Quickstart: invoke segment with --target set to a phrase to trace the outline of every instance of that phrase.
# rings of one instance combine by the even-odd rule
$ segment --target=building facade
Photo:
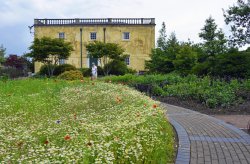
[[[46,36],[53,38],[62,38],[66,41],[71,42],[73,47],[74,51],[72,51],[70,57],[66,60],[61,60],[60,64],[66,63],[71,64],[78,68],[88,68],[93,59],[89,58],[85,45],[91,42],[96,41],[102,41],[108,43],[116,43],[120,45],[124,48],[125,52],[129,56],[125,61],[128,66],[129,67],[138,71],[142,71],[145,70],[145,60],[150,60],[149,56],[151,52],[151,49],[155,47],[155,18],[112,18],[90,19],[80,19],[34,19],[34,37],[39,38]],[[36,61],[35,66],[35,72],[38,72],[42,64]]]

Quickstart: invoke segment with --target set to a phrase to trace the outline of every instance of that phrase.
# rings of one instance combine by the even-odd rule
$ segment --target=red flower
[[[157,105],[155,104],[154,103],[153,108],[157,108]]]
[[[66,135],[64,138],[64,140],[70,140],[71,139],[70,135]]]
[[[122,101],[121,98],[117,97],[116,98],[117,103],[120,103]]]
[[[47,145],[49,142],[48,140],[45,140],[44,143],[45,144]]]

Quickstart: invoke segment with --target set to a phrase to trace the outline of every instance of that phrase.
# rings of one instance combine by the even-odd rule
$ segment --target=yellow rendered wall
[[[59,32],[65,32],[65,41],[68,41],[72,43],[74,50],[71,55],[66,61],[66,63],[71,64],[80,69],[80,28],[82,28],[82,57],[83,67],[88,67],[87,54],[85,45],[92,41],[90,38],[90,32],[97,32],[97,41],[104,41],[104,32],[103,28],[106,28],[106,42],[113,43],[117,43],[122,46],[125,50],[125,54],[130,55],[130,63],[129,67],[134,69],[138,71],[145,70],[145,60],[150,60],[149,56],[151,52],[151,49],[155,47],[155,26],[153,25],[109,25],[104,26],[100,25],[82,26],[70,26],[64,25],[66,26],[35,26],[35,37],[40,38],[46,36],[53,38],[59,38]],[[122,36],[124,32],[130,32],[130,40],[123,40]],[[35,72],[38,72],[42,64],[37,62],[35,64]]]

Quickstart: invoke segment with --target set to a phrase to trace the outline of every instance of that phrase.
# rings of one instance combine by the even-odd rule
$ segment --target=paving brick
[[[176,129],[179,140],[179,145],[177,157],[176,164],[186,164],[190,163],[193,164],[202,163],[200,164],[209,163],[215,164],[246,163],[250,163],[250,136],[245,133],[239,129],[222,121],[204,114],[179,107],[166,104],[162,105],[168,109],[167,111],[168,117],[171,123]]]

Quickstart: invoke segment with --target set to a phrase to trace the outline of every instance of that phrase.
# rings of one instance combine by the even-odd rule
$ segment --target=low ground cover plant
[[[145,92],[151,91],[150,95],[161,96],[170,96],[177,97],[184,100],[188,99],[192,99],[197,101],[211,108],[218,107],[226,107],[240,103],[244,101],[249,98],[250,88],[250,81],[246,79],[247,80],[238,80],[234,79],[230,81],[226,81],[222,79],[212,79],[208,76],[201,78],[194,75],[190,75],[183,77],[177,74],[153,75],[148,75],[142,76],[132,75],[128,75],[130,74],[122,76],[111,76],[100,79],[106,81],[111,81],[117,83],[123,83],[133,87],[138,88],[138,86],[145,86],[141,88],[143,88]]]
[[[46,79],[28,79],[3,82],[0,82],[0,160],[4,163],[26,163],[30,162],[37,163],[39,162],[44,163],[172,163],[174,158],[174,135],[171,127],[164,115],[164,111],[160,108],[158,103],[150,99],[146,96],[121,84],[120,85],[95,81],[93,82],[86,79],[75,81],[65,81],[56,79],[52,80]]]

